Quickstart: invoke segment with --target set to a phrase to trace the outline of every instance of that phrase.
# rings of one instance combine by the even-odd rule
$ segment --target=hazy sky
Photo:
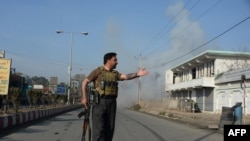
[[[141,62],[142,66],[149,70],[150,74],[146,77],[142,78],[143,90],[147,93],[153,93],[157,90],[163,91],[165,71],[174,65],[190,57],[209,49],[236,51],[249,49],[250,45],[250,0],[132,0],[28,0],[1,0],[0,9],[0,50],[5,50],[5,58],[12,58],[12,67],[17,71],[30,76],[43,76],[49,79],[52,76],[58,76],[59,82],[63,81],[67,83],[68,77],[67,69],[69,61],[71,40],[69,32],[74,32],[73,37],[73,47],[72,57],[73,65],[72,76],[78,73],[87,75],[90,71],[98,66],[103,65],[103,55],[109,51],[117,52],[119,64],[117,70],[124,73],[135,72],[138,68],[141,53]],[[134,86],[136,90],[138,80],[133,80],[133,82],[122,82],[121,89]],[[55,30],[62,30],[66,32],[58,35]],[[90,32],[86,37],[79,32]],[[192,49],[192,53],[184,55]],[[150,90],[145,89],[150,87]]]

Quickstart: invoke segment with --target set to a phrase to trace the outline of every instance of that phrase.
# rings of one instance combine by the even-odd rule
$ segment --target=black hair
[[[110,53],[106,53],[104,56],[104,61],[103,59],[104,62],[102,63],[106,64],[107,60],[111,59],[112,57],[116,57],[117,54],[114,52],[108,52]]]

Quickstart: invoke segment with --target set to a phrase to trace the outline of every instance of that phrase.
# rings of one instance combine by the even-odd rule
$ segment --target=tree
[[[48,87],[49,85],[49,80],[42,76],[38,77],[39,76],[34,76],[31,78],[33,85],[43,85],[44,87]]]
[[[67,84],[65,82],[61,82],[57,85],[60,86],[68,87],[67,86]]]

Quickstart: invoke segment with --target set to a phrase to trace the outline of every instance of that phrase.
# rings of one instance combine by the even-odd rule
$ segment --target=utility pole
[[[138,103],[140,106],[141,96],[141,77],[139,77],[138,86]],[[143,68],[142,67],[142,58],[141,53],[139,57],[139,58],[134,57],[137,59],[139,59],[139,69]]]
[[[243,124],[245,124],[245,120],[246,110],[246,77],[247,76],[243,75],[241,77],[241,87],[244,93],[243,96]]]

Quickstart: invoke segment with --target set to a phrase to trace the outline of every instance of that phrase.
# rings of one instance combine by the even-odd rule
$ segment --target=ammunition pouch
[[[93,87],[89,87],[87,88],[88,94],[87,92],[88,100],[89,104],[99,104],[99,95],[98,91],[96,91]]]
[[[117,87],[118,86],[118,82],[114,81],[103,81],[103,79],[100,83],[100,86],[101,90],[105,90],[105,87]]]
[[[114,87],[118,86],[118,82],[112,81],[105,81],[105,86]]]
[[[96,90],[92,89],[94,90],[90,90],[92,91],[88,94],[89,98],[89,103],[92,104],[99,104],[99,94]]]

